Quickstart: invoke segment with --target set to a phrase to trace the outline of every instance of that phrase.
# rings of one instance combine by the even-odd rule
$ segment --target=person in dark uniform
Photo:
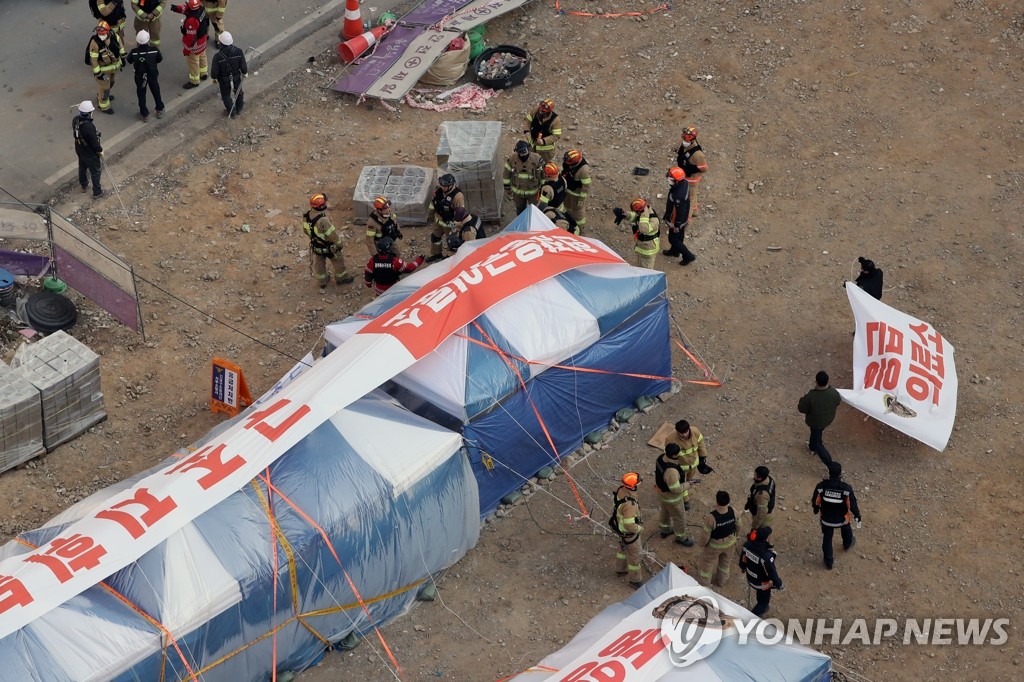
[[[662,251],[663,255],[674,257],[681,257],[679,264],[685,266],[697,259],[685,244],[685,235],[690,213],[690,187],[683,169],[678,167],[672,167],[666,174],[670,182],[670,187],[667,197],[664,218],[668,226],[668,240],[671,248]]]
[[[758,617],[763,617],[769,609],[772,589],[784,590],[783,583],[776,570],[775,561],[777,555],[768,540],[772,532],[771,527],[765,526],[751,532],[742,549],[739,562],[739,567],[745,571],[748,585],[756,591],[756,604],[751,613]]]
[[[389,237],[383,237],[377,241],[377,252],[368,262],[364,270],[364,286],[373,289],[375,296],[379,296],[397,283],[401,275],[413,272],[424,262],[424,256],[419,256],[411,262],[405,262],[392,252],[393,240]]]
[[[433,262],[443,259],[443,242],[451,230],[455,221],[454,213],[457,208],[465,208],[465,197],[457,185],[454,175],[446,173],[439,178],[437,188],[428,207],[427,224],[435,223],[430,235],[431,253],[426,262]]]
[[[857,258],[861,266],[861,271],[855,281],[856,285],[877,300],[881,300],[883,289],[883,271],[875,266],[874,262],[863,257]]]
[[[233,118],[241,114],[244,107],[244,92],[241,85],[243,76],[247,76],[248,68],[243,50],[233,45],[233,37],[229,32],[225,31],[219,34],[219,50],[212,60],[210,72],[211,77],[219,84],[220,92],[225,109],[225,115]]]
[[[139,107],[139,116],[142,121],[148,121],[149,115],[147,104],[147,89],[153,94],[155,105],[155,114],[157,118],[163,117],[164,106],[158,81],[158,65],[162,60],[162,55],[157,47],[150,45],[150,34],[144,30],[138,32],[136,38],[138,45],[127,54],[127,62],[134,66],[136,88]]]
[[[101,185],[101,159],[103,151],[99,138],[101,134],[96,130],[92,117],[92,112],[96,109],[91,101],[85,100],[78,105],[78,115],[73,118],[72,125],[76,152],[78,159],[78,178],[82,193],[88,192],[90,176],[92,181],[93,193],[93,198],[98,198],[104,195]]]
[[[840,462],[832,461],[829,465],[829,477],[818,484],[813,492],[811,502],[813,513],[820,515],[820,523],[823,536],[822,545],[824,565],[828,570],[832,570],[834,557],[832,545],[835,529],[840,528],[844,550],[848,550],[854,546],[856,542],[851,525],[851,517],[860,525],[861,517],[855,494],[851,485],[841,480],[842,468]]]

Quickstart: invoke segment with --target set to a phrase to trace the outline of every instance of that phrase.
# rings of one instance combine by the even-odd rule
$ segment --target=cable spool
[[[14,276],[9,272],[4,269],[0,268],[0,306],[11,308],[15,303],[15,283]]]
[[[60,294],[65,292],[67,289],[67,285],[64,281],[52,276],[45,277],[42,282],[44,290],[52,293],[56,293]]]

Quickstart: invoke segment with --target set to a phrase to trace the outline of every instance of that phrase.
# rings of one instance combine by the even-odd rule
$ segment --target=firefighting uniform
[[[678,463],[678,458],[672,458],[663,454],[656,460],[655,483],[658,493],[660,507],[659,516],[659,528],[663,538],[674,532],[677,541],[681,543],[689,538],[689,532],[687,528],[684,505],[684,495],[688,493],[689,484],[685,481],[684,474]]]
[[[537,199],[537,206],[543,211],[547,207],[551,207],[561,211],[566,197],[566,182],[564,178],[560,176],[552,180],[547,180],[541,185]]]
[[[339,234],[325,212],[312,209],[303,214],[303,228],[310,241],[311,263],[313,273],[319,285],[323,288],[326,284],[328,277],[326,265],[328,260],[332,261],[332,267],[336,284],[350,283],[353,279],[348,273],[342,253],[342,247]]]
[[[386,217],[378,210],[374,210],[367,219],[366,232],[366,242],[371,258],[377,254],[377,242],[384,237],[392,238],[393,244],[391,251],[395,256],[402,257],[397,241],[402,240],[404,236],[400,228],[397,214],[393,211]]]
[[[457,221],[453,224],[451,232],[446,238],[445,246],[451,251],[457,251],[465,242],[486,238],[486,231],[481,217],[473,214],[469,214],[461,221]]]
[[[159,47],[160,39],[161,17],[164,10],[163,0],[131,0],[131,5],[134,15],[133,27],[136,33],[145,29],[150,35],[150,46]]]
[[[576,235],[580,234],[579,228],[572,217],[555,208],[549,206],[544,209],[544,215],[548,217],[556,226]]]
[[[517,154],[513,153],[509,156],[504,165],[503,184],[504,188],[511,191],[517,215],[526,209],[528,204],[536,204],[539,190],[541,185],[540,178],[540,171],[545,163],[537,153],[529,153],[524,159]]]
[[[698,563],[698,580],[705,588],[711,584],[722,588],[729,578],[731,566],[735,556],[735,549],[738,537],[738,526],[735,512],[732,507],[728,507],[726,512],[722,513],[713,508],[703,520],[701,533],[698,543],[704,548]]]
[[[620,538],[618,550],[616,554],[616,574],[621,575],[628,575],[629,583],[638,584],[642,582],[641,566],[642,558],[642,547],[641,534],[643,530],[639,504],[632,492],[623,485],[614,494],[614,514],[617,532]]]
[[[97,89],[97,106],[102,111],[107,111],[111,109],[110,93],[114,84],[116,73],[123,65],[123,60],[126,54],[122,43],[112,30],[105,41],[94,35],[89,39],[88,52],[91,66]]]
[[[373,289],[375,296],[379,296],[397,283],[401,275],[413,272],[425,261],[422,255],[410,262],[406,262],[392,252],[384,254],[377,253],[370,258],[364,269],[364,286]]]
[[[183,52],[188,66],[189,80],[185,87],[195,87],[199,85],[200,81],[208,79],[208,65],[206,51],[210,19],[203,7],[196,10],[189,10],[185,4],[171,6],[171,11],[183,14],[185,18],[181,26]]]
[[[455,221],[454,210],[460,207],[465,207],[465,198],[456,184],[447,194],[439,186],[435,191],[431,203],[428,209],[428,225],[435,219],[436,222],[430,236],[431,248],[431,259],[436,260],[442,256],[443,249],[442,242],[451,229]]]
[[[586,226],[585,204],[588,197],[592,181],[589,172],[589,166],[584,158],[574,166],[568,166],[563,162],[562,178],[564,176],[567,186],[563,211],[573,216],[582,233]]]
[[[204,0],[205,10],[215,31],[215,40],[219,41],[220,36],[225,30],[224,18],[226,10],[227,0]]]
[[[705,155],[700,145],[696,143],[688,147],[681,143],[677,153],[677,165],[684,170],[689,186],[690,209],[688,219],[698,214],[699,208],[697,201],[698,190],[703,175],[708,169],[708,163]]]
[[[127,21],[127,14],[122,0],[95,0],[96,14],[109,24],[111,28],[117,35],[122,45],[124,42],[124,31]]]
[[[756,591],[756,604],[752,611],[755,616],[760,617],[766,613],[770,605],[771,593],[772,589],[783,589],[783,582],[779,576],[775,565],[776,555],[771,544],[765,539],[746,540],[740,555],[739,565],[745,572],[748,585]],[[759,535],[770,528],[765,527],[756,531]]]
[[[686,480],[689,481],[696,477],[698,463],[707,457],[707,452],[702,433],[696,427],[690,426],[690,438],[684,439],[674,430],[666,440],[666,444],[675,442],[680,448],[680,465],[686,475]]]
[[[552,161],[555,155],[555,141],[561,136],[562,132],[557,114],[553,110],[546,116],[537,108],[526,116],[527,131],[533,151],[539,155],[545,163]]]
[[[632,225],[632,230],[635,241],[634,249],[637,259],[636,263],[638,267],[653,269],[655,265],[656,256],[660,248],[660,223],[658,217],[648,205],[641,214],[631,211],[627,214]]]
[[[755,530],[761,526],[772,526],[772,513],[775,507],[776,495],[775,482],[770,475],[766,480],[751,485],[745,508],[752,516],[751,530]]]

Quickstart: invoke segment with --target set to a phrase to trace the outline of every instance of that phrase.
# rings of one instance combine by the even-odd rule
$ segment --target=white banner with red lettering
[[[856,330],[853,347],[853,388],[839,390],[844,401],[896,429],[940,451],[946,447],[955,421],[958,385],[955,367],[953,346],[929,324],[878,301],[851,282],[846,282],[846,291],[855,316]]]
[[[0,562],[0,639],[8,635],[131,563],[204,512],[237,491],[327,419],[434,350],[445,339],[497,303],[562,272],[587,265],[624,263],[607,249],[559,229],[542,232],[500,234],[475,249],[430,268],[440,273],[402,304],[380,317],[316,365],[317,371],[302,371],[248,415],[174,464],[139,481],[135,486],[111,498],[106,506],[69,526],[46,545]]]

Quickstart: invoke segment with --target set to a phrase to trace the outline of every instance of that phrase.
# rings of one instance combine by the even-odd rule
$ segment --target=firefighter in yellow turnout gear
[[[535,110],[526,116],[526,129],[524,133],[529,136],[532,150],[541,156],[544,162],[549,162],[554,159],[555,151],[555,141],[561,136],[562,132],[558,116],[554,111],[554,102],[550,99],[542,100]]]
[[[161,19],[164,9],[163,0],[131,0],[132,10],[135,16],[133,24],[136,33],[143,30],[147,31],[150,35],[149,44],[154,47],[160,47],[160,37]]]
[[[613,513],[609,523],[619,537],[619,548],[616,554],[616,574],[620,576],[628,576],[629,585],[634,588],[642,586],[641,564],[642,560],[642,545],[641,534],[643,529],[639,504],[635,496],[640,480],[639,473],[629,472],[622,477],[622,484],[613,495]]]
[[[722,588],[728,580],[732,563],[735,559],[735,550],[738,537],[738,527],[736,513],[730,505],[730,495],[725,491],[718,491],[716,495],[716,507],[703,520],[699,543],[704,548],[698,564],[698,580],[703,587],[712,584]]]
[[[653,210],[645,200],[639,198],[631,201],[629,214],[619,208],[615,208],[616,224],[621,223],[623,219],[627,219],[632,225],[632,232],[635,242],[634,248],[637,266],[650,269],[654,268],[656,256],[660,248],[660,222]]]
[[[706,463],[707,451],[703,435],[696,427],[691,427],[687,420],[678,420],[675,425],[675,432],[668,437],[665,444],[674,443],[680,447],[680,466],[685,473],[686,481],[692,481],[698,472],[706,475],[714,470]],[[690,506],[687,498],[684,506],[688,511]]]
[[[321,289],[326,287],[328,279],[326,264],[331,260],[335,282],[339,285],[354,282],[354,277],[348,273],[342,253],[342,247],[339,234],[326,214],[327,206],[327,196],[321,192],[310,197],[310,210],[303,214],[303,229],[310,241],[311,267],[314,275]]]
[[[99,110],[106,114],[114,114],[110,93],[114,84],[117,71],[123,66],[123,60],[126,54],[122,43],[106,21],[100,21],[95,29],[95,33],[90,39],[88,45],[88,56],[97,89],[97,102]]]
[[[543,161],[539,155],[531,152],[529,144],[524,141],[520,141],[515,144],[514,153],[506,161],[504,166],[503,183],[504,189],[510,191],[516,208],[517,215],[523,212],[529,204],[536,204],[541,186],[541,170],[543,166]]]
[[[585,206],[590,190],[592,182],[590,175],[590,168],[581,151],[577,150],[570,150],[563,155],[562,177],[566,180],[566,196],[563,210],[572,216],[582,233],[586,226]]]
[[[675,543],[688,547],[694,546],[694,542],[687,529],[684,505],[684,497],[688,492],[689,486],[679,465],[680,447],[674,443],[666,444],[665,453],[657,458],[655,470],[655,483],[660,503],[659,523],[660,537],[665,538],[675,533]]]

